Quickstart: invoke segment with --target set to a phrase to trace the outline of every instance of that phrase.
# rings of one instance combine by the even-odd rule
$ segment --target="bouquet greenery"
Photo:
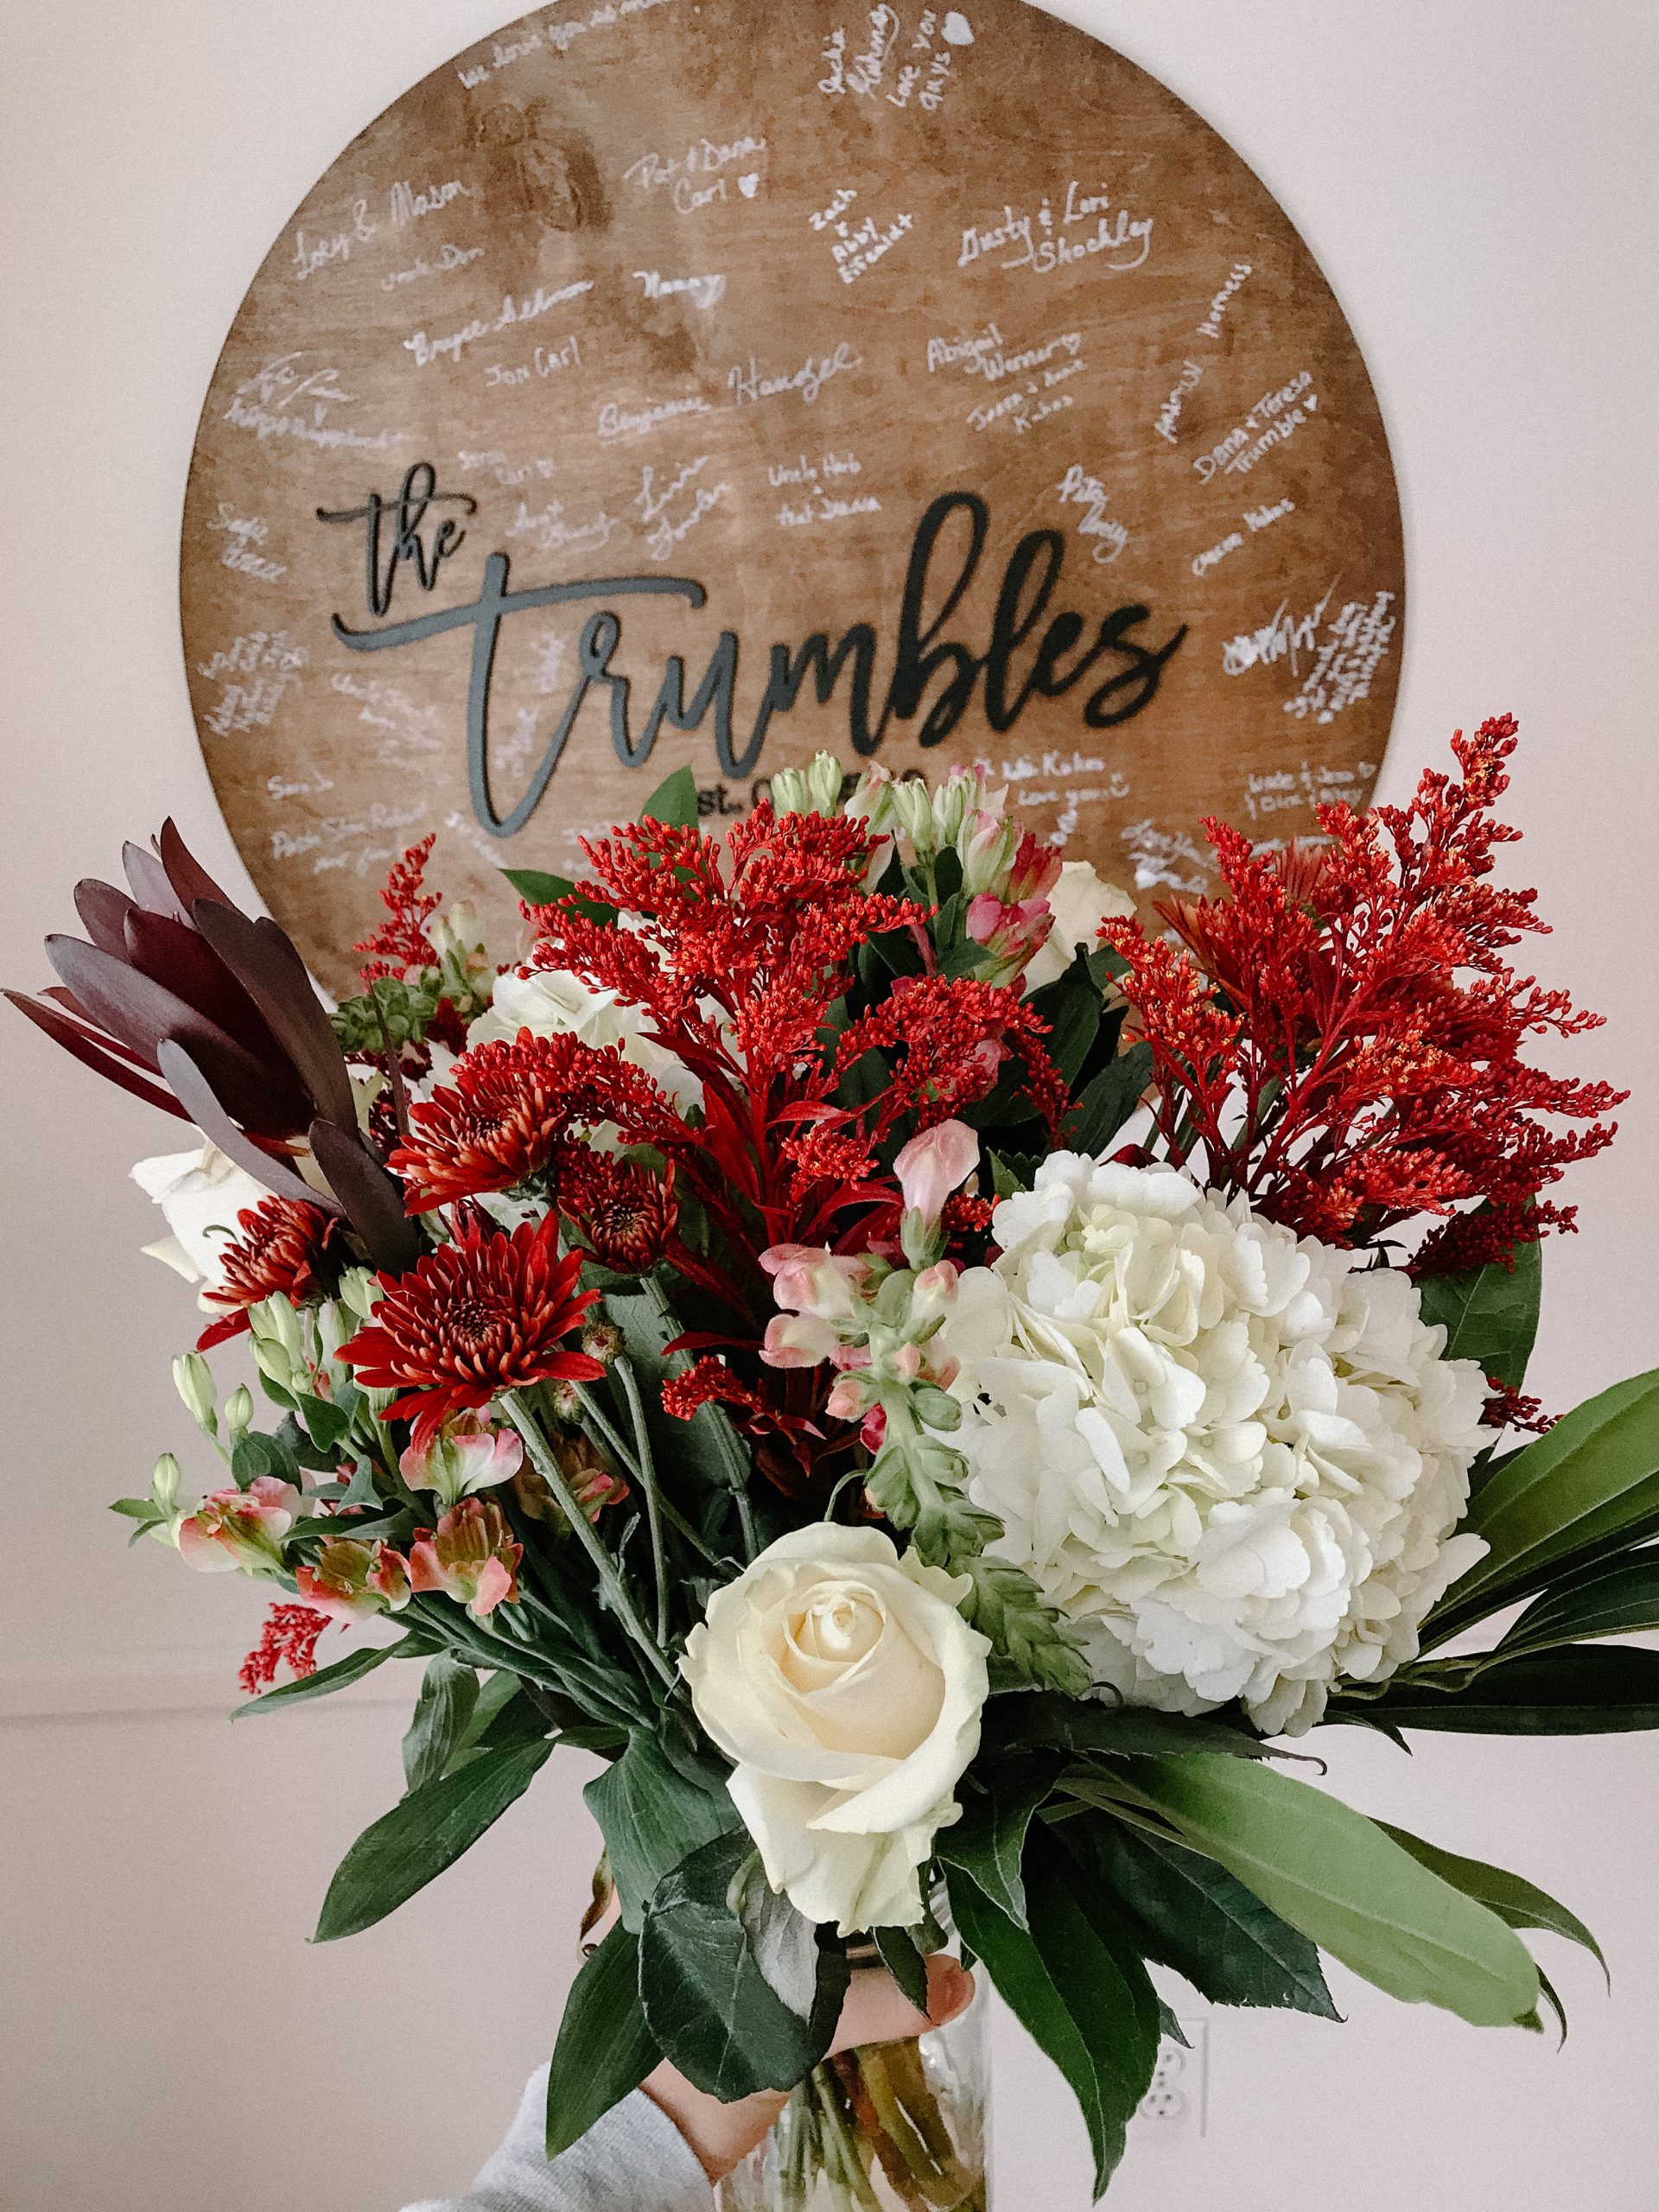
[[[405,1745],[408,1793],[349,1850],[321,1909],[323,1940],[377,1923],[468,1848],[565,1744],[606,1763],[587,1789],[618,1914],[576,1978],[550,2071],[549,2151],[568,2145],[666,2057],[718,2098],[801,2086],[781,2138],[798,2201],[825,2176],[837,2202],[982,2203],[984,2179],[902,2058],[822,2062],[861,1946],[917,1997],[949,1925],[1077,2093],[1104,2190],[1170,2021],[1147,1966],[1172,1967],[1211,2002],[1332,2013],[1320,1950],[1395,1995],[1495,2026],[1560,2011],[1519,1931],[1594,1939],[1529,1881],[1372,1821],[1287,1769],[1286,1744],[1318,1724],[1529,1734],[1659,1725],[1659,1655],[1607,1640],[1659,1625],[1659,1374],[1625,1382],[1552,1423],[1522,1392],[1556,1179],[1611,1137],[1607,1087],[1548,1076],[1522,1056],[1530,1038],[1593,1024],[1507,963],[1533,906],[1491,876],[1512,722],[1455,741],[1462,780],[1427,774],[1408,809],[1324,809],[1313,844],[1262,850],[1212,825],[1222,893],[1141,918],[1093,870],[1021,834],[977,771],[902,780],[820,757],[715,839],[685,769],[588,855],[582,881],[514,870],[526,936],[504,967],[423,882],[429,840],[395,869],[357,997],[328,1013],[280,929],[237,912],[176,836],[127,853],[130,888],[79,887],[86,938],[48,940],[61,987],[22,1009],[90,1066],[195,1127],[191,1149],[139,1166],[210,1319],[175,1378],[223,1472],[194,1503],[171,1454],[119,1511],[196,1567],[236,1569],[273,1586],[274,1610],[243,1676],[255,1714],[324,1695],[396,1659],[424,1668]],[[245,1387],[220,1400],[203,1353],[245,1335],[274,1416],[262,1428]]]

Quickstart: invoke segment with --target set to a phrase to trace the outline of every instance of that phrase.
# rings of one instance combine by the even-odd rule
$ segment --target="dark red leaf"
[[[308,1135],[313,1154],[375,1265],[389,1273],[400,1274],[413,1267],[426,1248],[416,1225],[405,1216],[403,1186],[368,1153],[355,1132],[319,1119],[312,1123]]]
[[[332,1214],[343,1211],[339,1202],[331,1193],[320,1192],[234,1124],[220,1103],[210,1083],[185,1046],[172,1038],[163,1038],[157,1047],[160,1070],[201,1134],[264,1186],[277,1196],[315,1205]]]
[[[188,910],[175,895],[158,855],[129,840],[123,847],[123,865],[136,899],[153,912],[167,914],[181,921],[188,920]]]
[[[135,906],[126,917],[124,949],[130,965],[174,993],[240,1044],[264,1065],[280,1067],[285,1056],[276,1039],[250,995],[207,940],[188,924]]]
[[[232,906],[234,903],[188,851],[171,817],[165,820],[156,842],[157,851],[172,889],[187,913],[198,900],[206,899]]]
[[[127,915],[134,910],[134,901],[117,887],[94,879],[85,879],[76,886],[73,896],[77,912],[92,942],[103,950],[120,957],[125,948],[124,924]]]
[[[193,909],[193,919],[202,938],[251,995],[304,1082],[321,1118],[350,1128],[356,1122],[355,1096],[346,1061],[296,948],[276,924],[267,918],[255,921],[227,904],[203,899]]]
[[[189,1119],[182,1106],[170,1093],[114,1058],[104,1041],[69,1020],[59,1009],[8,989],[3,995],[35,1025],[85,1065],[132,1095],[181,1119]]]
[[[92,1020],[142,1054],[158,1054],[162,1040],[169,1038],[185,1046],[227,1114],[254,1134],[282,1137],[304,1128],[310,1109],[287,1065],[267,1068],[209,1019],[148,976],[81,940],[54,935],[45,940],[48,959]]]

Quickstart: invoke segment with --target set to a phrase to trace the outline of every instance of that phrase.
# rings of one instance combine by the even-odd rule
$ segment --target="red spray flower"
[[[382,1293],[369,1323],[340,1350],[364,1386],[405,1393],[389,1409],[390,1418],[414,1420],[417,1441],[428,1436],[453,1412],[486,1407],[498,1394],[546,1380],[597,1380],[604,1374],[600,1362],[563,1345],[599,1295],[576,1290],[582,1255],[558,1257],[556,1217],[550,1215],[537,1228],[526,1224],[509,1236],[473,1218],[456,1240],[424,1258],[407,1275],[378,1277]]]
[[[457,1063],[449,1082],[410,1110],[411,1132],[391,1161],[406,1179],[408,1209],[413,1214],[480,1193],[510,1190],[550,1166],[574,1131],[612,1122],[628,1141],[661,1144],[683,1137],[684,1129],[653,1080],[613,1046],[595,1047],[567,1033],[542,1038],[523,1030],[514,1042],[492,1041],[477,1046]]]
[[[1426,772],[1408,809],[1322,807],[1319,820],[1331,843],[1323,853],[1258,854],[1236,831],[1208,823],[1229,896],[1166,910],[1188,950],[1148,938],[1135,921],[1109,921],[1101,933],[1128,964],[1123,987],[1153,1053],[1164,1145],[1177,1160],[1201,1151],[1205,1181],[1246,1192],[1266,1215],[1335,1243],[1370,1243],[1420,1213],[1443,1217],[1413,1261],[1416,1272],[1465,1270],[1573,1221],[1573,1213],[1539,1196],[1572,1162],[1599,1152],[1614,1133],[1599,1117],[1623,1096],[1605,1084],[1553,1077],[1520,1057],[1531,1034],[1576,1035],[1600,1022],[1510,968],[1503,955],[1525,932],[1541,931],[1531,891],[1510,892],[1490,883],[1492,848],[1518,834],[1493,820],[1516,726],[1503,715],[1452,741],[1465,781]],[[1551,1128],[1557,1116],[1590,1124],[1574,1132]]]
[[[257,1644],[245,1657],[238,1675],[241,1688],[251,1697],[273,1685],[279,1663],[287,1663],[295,1680],[305,1679],[316,1671],[315,1645],[328,1624],[328,1615],[308,1606],[278,1603],[271,1607]]]
[[[220,1257],[222,1282],[203,1294],[204,1302],[225,1309],[225,1318],[209,1325],[198,1339],[197,1350],[205,1351],[249,1328],[247,1309],[274,1295],[284,1295],[296,1306],[321,1294],[327,1272],[326,1255],[337,1224],[319,1207],[273,1197],[238,1213],[240,1236],[225,1248]]]
[[[435,832],[407,849],[390,872],[380,895],[390,918],[353,949],[367,957],[359,971],[365,988],[385,976],[405,978],[439,966],[438,957],[426,932],[426,925],[441,904],[439,897],[423,888],[424,868],[436,840]]]

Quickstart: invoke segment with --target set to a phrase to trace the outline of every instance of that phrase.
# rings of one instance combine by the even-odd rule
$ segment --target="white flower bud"
[[[925,781],[912,777],[894,783],[889,788],[888,798],[893,823],[910,840],[918,855],[932,853],[937,848],[934,801]]]
[[[360,1322],[366,1321],[381,1293],[374,1274],[366,1268],[356,1268],[346,1271],[340,1282],[337,1295],[340,1304]]]
[[[232,1439],[238,1440],[247,1433],[251,1425],[254,1413],[254,1402],[251,1393],[245,1386],[238,1386],[227,1399],[225,1412],[226,1426]]]
[[[159,1510],[171,1517],[177,1508],[181,1477],[180,1464],[172,1452],[162,1452],[155,1463],[150,1486],[150,1498]]]
[[[210,1437],[217,1435],[218,1426],[213,1377],[206,1360],[198,1352],[191,1351],[175,1357],[171,1367],[176,1391],[200,1428]]]

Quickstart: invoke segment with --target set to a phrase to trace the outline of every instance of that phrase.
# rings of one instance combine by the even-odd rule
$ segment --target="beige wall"
[[[464,1866],[384,1928],[334,1949],[302,1941],[340,1851],[397,1790],[398,1710],[372,1697],[229,1730],[219,1715],[260,1604],[246,1586],[193,1578],[153,1546],[129,1559],[105,1508],[182,1429],[165,1367],[189,1324],[175,1286],[136,1250],[154,1229],[124,1169],[168,1134],[8,1018],[0,1037],[6,1076],[4,1351],[10,1398],[0,1605],[4,1815],[0,2202],[12,2212],[376,2212],[462,2181],[493,2139],[556,2023],[593,1840],[563,1761]],[[1529,830],[1523,865],[1557,926],[1537,962],[1611,1017],[1574,1063],[1637,1088],[1617,1153],[1576,1179],[1586,1233],[1551,1248],[1538,1385],[1557,1406],[1653,1361],[1654,915],[1654,157],[1659,20],[1649,0],[1570,9],[1532,0],[1076,0],[1069,10],[1182,92],[1257,166],[1315,247],[1366,348],[1396,447],[1412,561],[1408,660],[1388,783],[1397,795],[1453,725],[1510,707],[1528,731],[1510,810]],[[0,0],[0,423],[3,427],[4,977],[43,981],[37,934],[71,923],[70,885],[174,810],[214,870],[241,882],[201,772],[181,683],[175,583],[178,515],[197,406],[245,282],[295,203],[350,136],[420,74],[491,28],[512,0]],[[1336,1737],[1333,1778],[1355,1801],[1465,1850],[1510,1859],[1567,1897],[1603,1935],[1616,1971],[1611,2001],[1578,1954],[1548,1959],[1574,2018],[1567,2052],[1398,2008],[1344,1981],[1348,2026],[1233,2014],[1214,2024],[1208,2139],[1140,2152],[1112,2196],[1121,2212],[1226,2204],[1230,2211],[1653,2212],[1655,2048],[1659,2045],[1658,1745],[1646,1738],[1545,1745],[1425,1744],[1414,1758]],[[1000,2212],[1073,2212],[1087,2201],[1077,2124],[1041,2063],[1008,2031],[1000,2046]]]

